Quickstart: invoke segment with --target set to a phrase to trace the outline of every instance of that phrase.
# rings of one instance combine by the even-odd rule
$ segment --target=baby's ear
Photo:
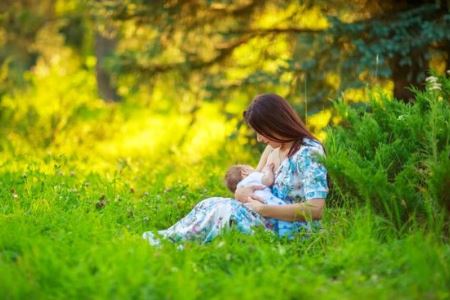
[[[248,176],[249,172],[248,174],[248,170],[242,169],[240,171],[242,177],[244,177]]]

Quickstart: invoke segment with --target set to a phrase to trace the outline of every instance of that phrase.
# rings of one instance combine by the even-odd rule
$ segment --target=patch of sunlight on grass
[[[100,142],[96,147],[98,152],[110,157],[125,156],[143,156],[149,157],[160,153],[162,148],[167,148],[178,141],[188,121],[187,116],[173,115],[158,115],[149,113],[145,119],[137,118],[133,119],[121,126],[120,130],[113,139]]]
[[[214,154],[222,144],[232,129],[230,125],[226,123],[224,116],[219,112],[219,105],[212,103],[204,103],[198,113],[196,122],[189,128],[187,127],[189,122],[189,116],[180,114],[164,115],[148,114],[145,120],[139,119],[134,119],[126,123],[120,128],[120,132],[112,139],[101,142],[96,147],[98,152],[111,157],[122,156],[143,156],[150,157],[154,154],[159,155],[166,152],[170,149],[175,150],[174,154],[188,164],[200,162],[203,157]],[[179,144],[186,133],[185,139],[181,145]]]
[[[205,178],[194,177],[191,175],[201,173],[202,163],[209,157],[217,156],[226,141],[227,136],[235,129],[236,122],[231,121],[227,122],[222,114],[220,110],[220,106],[215,103],[205,103],[199,111],[197,117],[197,121],[187,130],[185,139],[182,145],[175,149],[173,154],[170,158],[173,165],[177,167],[178,172],[174,172],[166,176],[165,180],[165,184],[169,186],[176,182],[182,181],[192,186],[200,186],[209,175],[205,174]],[[218,172],[220,170],[215,170],[213,165],[208,167],[210,173]]]
[[[28,89],[7,95],[2,99],[2,105],[17,112],[15,118],[32,118],[36,112],[38,118],[51,118],[61,120],[70,118],[70,110],[77,106],[84,104],[93,107],[101,108],[105,106],[104,101],[96,101],[95,84],[95,75],[90,71],[79,68],[80,62],[78,58],[70,51],[65,51],[60,53],[61,59],[57,61],[49,60],[39,59],[33,69],[24,75],[30,78],[34,86]],[[62,61],[64,61],[64,68],[61,68]]]
[[[186,156],[187,161],[196,163],[201,161],[202,157],[216,153],[219,148],[224,141],[228,132],[224,116],[220,113],[218,105],[210,104],[205,103],[199,113],[197,122],[191,130],[189,134],[189,140],[185,143],[183,151]]]

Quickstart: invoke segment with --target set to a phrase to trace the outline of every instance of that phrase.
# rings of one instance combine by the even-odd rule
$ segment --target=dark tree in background
[[[133,5],[117,2],[107,8],[113,17],[122,21],[133,21],[141,25],[155,28],[159,32],[144,50],[148,60],[136,59],[143,54],[131,51],[118,54],[118,69],[127,72],[138,72],[145,76],[153,77],[161,73],[176,70],[180,72],[201,72],[205,79],[205,88],[216,91],[262,85],[268,82],[280,84],[279,77],[288,71],[294,75],[292,95],[298,94],[305,82],[308,81],[311,105],[323,103],[327,98],[334,98],[349,87],[362,87],[370,76],[376,80],[391,79],[394,84],[394,96],[404,101],[411,100],[410,87],[422,88],[429,66],[429,61],[433,55],[449,60],[450,18],[447,0],[437,1],[350,1],[351,5],[346,1],[305,1],[283,19],[271,27],[260,28],[253,22],[270,9],[287,10],[294,1],[234,1],[226,4],[219,1],[179,1],[155,1],[145,4],[139,1],[132,1]],[[291,58],[286,60],[287,66],[271,73],[258,70],[251,72],[240,82],[229,85],[220,85],[225,72],[217,72],[214,67],[225,69],[234,65],[229,59],[236,48],[262,37],[274,40],[279,36],[287,36],[291,46]],[[318,7],[331,23],[327,29],[301,25],[302,15],[307,11]],[[178,47],[184,56],[179,62],[153,63],[151,59],[157,57],[170,47]],[[338,88],[330,86],[324,76],[330,72],[336,72],[341,79]],[[268,55],[271,45],[261,45],[262,60],[280,59]],[[207,47],[213,55],[205,57],[197,50]],[[183,37],[182,43],[173,39],[173,32],[180,32]],[[350,13],[353,17],[346,22],[342,16]]]
[[[98,29],[95,33],[95,45],[96,67],[96,78],[99,96],[103,99],[107,101],[113,101],[111,102],[119,101],[120,99],[117,93],[116,88],[112,81],[112,77],[110,73],[105,66],[107,57],[111,55],[114,51],[116,47],[117,41],[113,34],[111,30],[107,30],[106,32],[98,31]]]
[[[355,48],[356,59],[360,59],[362,68],[376,69],[378,67],[373,64],[381,59],[384,63],[381,75],[391,79],[394,84],[394,97],[408,102],[414,98],[410,87],[422,88],[432,55],[440,53],[446,56],[446,69],[450,69],[450,15],[447,0],[439,1],[404,1],[382,1],[368,2],[367,7],[372,12],[372,16],[349,24],[343,23],[334,18],[332,28],[334,32],[336,44],[342,48],[345,43],[352,43]]]
[[[52,0],[23,0],[13,1],[5,0],[0,3],[0,66],[4,71],[0,73],[0,97],[5,90],[25,85],[26,83],[23,73],[33,67],[41,54],[33,45],[40,31],[47,26],[56,26],[64,37],[67,45],[73,48],[83,56],[94,54],[96,58],[96,77],[99,96],[106,101],[120,101],[110,70],[106,67],[106,62],[109,56],[113,55],[115,51],[116,40],[113,34],[113,30],[108,29],[109,24],[104,18],[97,22],[96,16],[92,13],[94,9],[83,1],[72,1],[74,9],[59,14],[54,11],[58,1]],[[86,41],[93,42],[85,46]],[[93,36],[87,39],[86,36]]]
[[[3,94],[9,89],[17,86],[21,87],[26,83],[22,73],[33,66],[38,58],[39,54],[31,45],[38,33],[44,25],[54,19],[54,9],[53,2],[48,0],[36,1],[31,0],[27,1],[1,0],[0,5],[0,100]]]
[[[368,83],[381,83],[390,79],[394,84],[393,91],[396,98],[406,101],[411,99],[410,86],[421,88],[430,66],[430,61],[438,61],[449,70],[450,17],[448,0],[410,1],[374,1],[364,0],[342,1],[316,1],[248,0],[225,1],[199,0],[148,1],[134,0],[85,1],[73,0],[72,10],[54,14],[53,8],[59,1],[1,1],[0,28],[4,36],[0,41],[0,66],[9,70],[3,82],[17,81],[24,70],[30,69],[40,54],[26,45],[31,45],[41,27],[48,23],[61,21],[61,31],[68,44],[78,51],[81,56],[95,55],[97,59],[97,83],[100,96],[106,100],[118,101],[116,86],[124,77],[131,91],[143,86],[150,86],[159,80],[166,82],[173,81],[173,90],[179,93],[186,91],[204,99],[227,101],[238,91],[249,95],[282,87],[288,92],[284,94],[289,100],[302,98],[298,108],[313,114],[348,89],[364,87]],[[235,56],[242,47],[251,47],[248,62],[237,62]],[[100,26],[106,28],[112,24],[118,32],[114,37],[97,30]],[[273,45],[286,44],[285,55],[280,56]],[[243,75],[229,81],[230,70]],[[90,44],[80,37],[88,35],[95,37]],[[327,20],[326,26],[318,19]],[[277,68],[268,68],[271,63]],[[195,101],[194,108],[200,105]]]

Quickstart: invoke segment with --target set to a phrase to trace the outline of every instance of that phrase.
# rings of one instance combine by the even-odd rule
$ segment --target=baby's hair
[[[225,177],[225,183],[230,191],[233,193],[236,191],[237,185],[242,179],[243,179],[241,174],[242,166],[240,165],[232,165],[227,171]]]

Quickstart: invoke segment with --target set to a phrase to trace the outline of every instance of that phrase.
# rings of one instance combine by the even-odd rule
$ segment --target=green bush
[[[341,101],[336,101],[335,110],[342,119],[338,126],[328,131],[326,145],[328,156],[326,162],[333,185],[332,201],[340,203],[344,201],[356,205],[367,204],[377,213],[393,224],[396,229],[403,230],[413,224],[434,224],[450,211],[450,147],[449,143],[450,131],[450,109],[449,105],[450,83],[449,78],[431,76],[428,81],[426,91],[416,91],[416,101],[408,104],[396,101],[385,95],[372,95],[367,105],[351,106]]]

